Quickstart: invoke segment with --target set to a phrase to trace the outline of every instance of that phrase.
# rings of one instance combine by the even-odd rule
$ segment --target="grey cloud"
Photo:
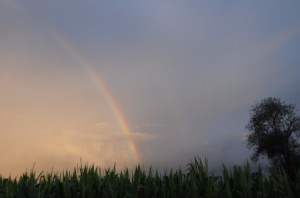
[[[43,127],[57,132],[44,134],[65,149],[61,154],[50,145],[37,144],[43,152],[57,160],[49,161],[39,153],[34,156],[43,164],[55,163],[61,167],[71,165],[63,159],[68,155],[75,162],[78,155],[104,166],[111,164],[117,152],[124,163],[127,159],[121,157],[128,155],[126,140],[116,123],[114,116],[102,93],[82,68],[74,56],[78,55],[100,75],[126,118],[132,133],[132,138],[136,141],[145,165],[153,164],[159,167],[184,165],[195,155],[207,156],[213,165],[223,162],[229,163],[236,162],[241,163],[250,154],[239,138],[248,120],[248,110],[253,102],[267,96],[275,96],[299,105],[298,83],[299,63],[299,2],[265,1],[253,1],[249,2],[231,1],[220,3],[209,1],[201,1],[143,2],[139,1],[113,2],[80,1],[71,3],[61,2],[59,7],[53,0],[41,3],[15,1],[4,5],[7,10],[0,6],[0,23],[2,28],[0,54],[1,60],[0,87],[2,95],[0,106],[0,120],[4,122],[19,123],[21,127],[27,123],[23,120],[28,114],[28,126],[23,135],[32,135]],[[57,37],[67,40],[79,53],[72,56]],[[14,131],[11,136],[0,135],[12,141],[22,129],[4,125],[2,129]],[[69,127],[74,131],[69,134],[61,129]],[[24,154],[10,148],[10,153]],[[42,123],[34,128],[36,120]],[[38,116],[45,112],[44,119]],[[35,131],[30,133],[31,126]],[[67,141],[62,143],[60,139]]]

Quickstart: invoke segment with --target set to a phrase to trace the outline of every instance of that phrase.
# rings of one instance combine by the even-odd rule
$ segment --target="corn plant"
[[[22,198],[28,197],[33,198],[48,197],[46,198],[55,197],[89,198],[98,197],[164,197],[187,197],[191,198],[196,197],[271,197],[300,197],[300,171],[297,173],[295,181],[290,181],[286,173],[281,170],[272,170],[266,175],[259,167],[257,172],[252,171],[248,161],[245,166],[233,166],[233,168],[228,168],[223,164],[223,173],[219,176],[215,176],[213,172],[209,172],[207,159],[203,161],[199,158],[194,158],[187,166],[185,170],[179,169],[166,171],[162,174],[150,167],[148,171],[138,166],[132,171],[125,169],[120,172],[116,171],[116,167],[105,169],[101,169],[95,166],[81,165],[72,171],[66,170],[60,173],[50,172],[36,174],[34,170],[24,173],[18,178],[5,178],[0,175],[0,197],[9,198]]]

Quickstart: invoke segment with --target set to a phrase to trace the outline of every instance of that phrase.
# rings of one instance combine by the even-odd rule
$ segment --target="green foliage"
[[[260,167],[257,172],[251,172],[251,168],[249,162],[244,166],[235,166],[230,170],[223,164],[223,176],[215,176],[214,173],[209,173],[207,159],[203,163],[200,158],[196,158],[188,164],[186,170],[175,170],[165,171],[162,175],[150,168],[147,172],[138,165],[132,173],[127,169],[120,172],[116,171],[115,166],[111,169],[102,170],[98,167],[85,165],[78,167],[72,171],[64,171],[58,174],[53,172],[47,173],[42,172],[37,176],[34,171],[24,174],[18,178],[13,179],[0,177],[0,197],[9,198],[21,198],[29,197],[33,198],[46,197],[70,197],[74,198],[111,197],[189,197],[270,197],[300,197],[300,171],[296,175],[296,181],[289,180],[286,173],[277,169],[272,170],[268,175],[264,175]]]

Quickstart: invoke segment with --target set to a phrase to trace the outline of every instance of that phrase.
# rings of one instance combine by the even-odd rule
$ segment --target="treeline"
[[[41,173],[37,175],[34,171],[27,172],[18,178],[6,178],[0,177],[0,197],[15,198],[30,197],[30,198],[45,197],[70,197],[74,198],[79,197],[85,198],[92,197],[170,197],[174,198],[179,197],[272,197],[300,197],[300,171],[295,176],[295,181],[290,180],[284,171],[277,170],[273,170],[266,174],[260,169],[256,172],[252,173],[249,163],[244,166],[234,166],[231,170],[223,165],[223,172],[222,176],[215,176],[213,172],[209,172],[206,159],[203,163],[200,158],[196,158],[187,165],[186,170],[171,170],[161,174],[151,168],[145,172],[139,165],[131,172],[127,169],[117,173],[116,168],[102,170],[98,167],[85,165],[77,168],[72,171],[66,171],[59,173]]]

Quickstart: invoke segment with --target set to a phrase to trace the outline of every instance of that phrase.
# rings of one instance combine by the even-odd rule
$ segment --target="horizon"
[[[116,163],[119,169],[126,167],[131,168],[138,164],[161,170],[183,167],[196,156],[207,157],[209,165],[212,169],[223,165],[244,164],[250,157],[251,152],[245,144],[247,132],[245,126],[249,120],[249,110],[254,103],[266,97],[277,97],[287,103],[295,104],[298,115],[300,107],[299,77],[300,69],[300,1],[260,1],[242,2],[234,0],[222,3],[207,1],[140,2],[136,0],[111,2],[106,1],[45,2],[10,0],[0,2],[0,94],[0,153],[2,157],[0,168],[0,176],[19,175],[35,165],[37,169],[46,171],[68,169],[73,169],[80,161],[106,168],[111,167]],[[267,164],[263,159],[260,163]]]

